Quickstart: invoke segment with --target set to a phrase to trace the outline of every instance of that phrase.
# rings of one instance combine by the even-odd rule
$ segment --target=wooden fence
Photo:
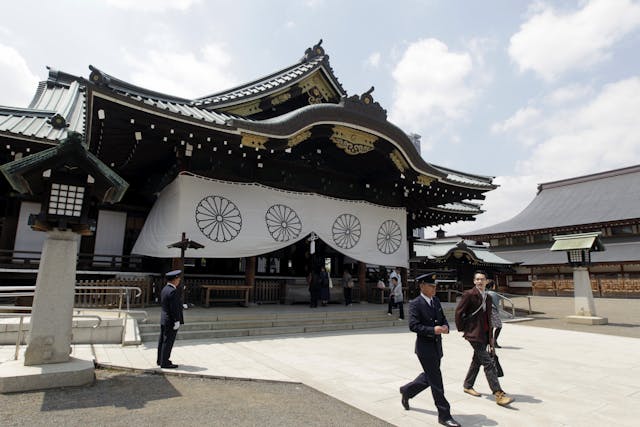
[[[601,278],[591,279],[591,285],[594,296],[607,297],[640,297],[640,279]],[[573,296],[574,288],[573,280],[569,279],[547,279],[545,280],[534,280],[532,283],[533,294],[539,296],[551,295],[556,296]]]
[[[129,290],[129,307],[144,307],[149,305],[152,291],[151,280],[146,279],[120,279],[98,280],[80,280],[75,284],[82,289],[76,289],[76,293],[74,306],[88,308],[126,308],[126,295],[118,288],[127,287],[137,287],[141,289],[141,294],[137,297],[135,291]]]

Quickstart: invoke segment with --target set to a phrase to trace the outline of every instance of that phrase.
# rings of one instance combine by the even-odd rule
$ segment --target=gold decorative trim
[[[292,94],[288,92],[284,92],[276,95],[272,97],[270,101],[272,106],[276,106],[285,102],[292,98]]]
[[[242,116],[248,116],[259,113],[263,111],[259,106],[260,104],[260,99],[247,103],[229,107],[220,111],[222,111]]]
[[[422,174],[417,177],[417,179],[418,183],[425,186],[428,186],[435,180],[432,178]]]
[[[293,147],[304,141],[310,137],[311,135],[311,131],[307,130],[299,133],[288,139],[288,144],[287,142],[288,147]]]
[[[307,93],[310,96],[309,103],[319,103],[333,98],[337,98],[339,96],[332,87],[327,82],[320,73],[320,71],[316,71],[315,73],[298,83],[299,86],[303,93]]]
[[[330,139],[338,147],[343,150],[346,154],[353,155],[363,154],[373,150],[375,148],[374,144],[378,137],[368,133],[338,125],[333,127],[332,137],[331,135]]]
[[[266,149],[265,145],[269,138],[264,136],[256,135],[252,134],[242,133],[242,137],[241,142],[242,145],[248,147],[262,149]]]
[[[401,153],[397,150],[393,150],[389,155],[390,158],[393,162],[399,171],[404,173],[409,167],[408,163],[405,160]]]

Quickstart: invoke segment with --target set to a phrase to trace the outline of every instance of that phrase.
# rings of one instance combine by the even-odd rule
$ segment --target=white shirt
[[[421,295],[431,308],[432,306],[433,308],[433,303],[432,298],[430,298],[425,295],[421,293],[420,295]]]

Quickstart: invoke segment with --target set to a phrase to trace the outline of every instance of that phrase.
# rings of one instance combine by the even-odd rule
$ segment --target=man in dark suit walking
[[[484,372],[491,390],[494,395],[498,405],[505,406],[511,403],[514,399],[506,395],[500,385],[495,364],[492,355],[494,351],[494,342],[492,334],[491,314],[492,310],[492,298],[488,297],[486,290],[487,276],[485,272],[479,270],[474,273],[474,288],[465,291],[456,309],[455,320],[458,331],[463,332],[463,337],[469,342],[473,349],[473,357],[468,372],[464,381],[463,392],[478,397],[482,395],[473,388],[481,364],[484,368]]]
[[[179,366],[172,363],[170,357],[173,345],[180,325],[184,323],[183,316],[183,307],[178,289],[181,281],[181,270],[175,270],[165,274],[167,283],[161,292],[161,328],[157,352],[157,363],[161,368],[174,369]]]
[[[442,334],[449,334],[449,326],[439,300],[435,295],[436,291],[436,273],[429,273],[415,277],[420,289],[420,295],[411,301],[409,307],[409,329],[417,334],[416,338],[415,351],[424,371],[413,380],[399,388],[402,395],[401,403],[406,410],[410,409],[409,400],[430,386],[432,395],[438,411],[438,420],[440,424],[451,427],[461,426],[458,422],[453,419],[450,412],[450,406],[444,395],[444,390],[440,364],[443,355],[442,344]]]

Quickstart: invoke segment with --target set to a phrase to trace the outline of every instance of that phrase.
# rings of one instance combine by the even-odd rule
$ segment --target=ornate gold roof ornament
[[[394,149],[389,155],[390,158],[400,172],[405,172],[409,167],[408,163],[405,160],[401,153],[396,149]]]
[[[325,54],[325,52],[321,45],[323,41],[321,38],[318,43],[312,47],[305,50],[304,56],[301,60],[301,62],[306,62],[318,56],[321,56]]]
[[[376,118],[381,121],[386,121],[387,115],[387,111],[381,107],[379,103],[375,101],[372,95],[371,95],[374,90],[374,85],[368,91],[359,96],[355,95],[347,98],[343,98],[344,107],[352,109]]]
[[[266,149],[265,145],[269,138],[265,136],[256,135],[254,134],[242,133],[241,143],[243,146],[260,149]]]
[[[434,180],[435,179],[426,175],[424,175],[422,174],[417,177],[417,182],[422,185],[427,186],[429,186]]]
[[[367,153],[375,148],[374,144],[378,137],[374,135],[358,130],[349,128],[344,126],[337,125],[333,127],[332,132],[331,140],[338,147],[350,155],[357,155]]]
[[[311,136],[311,131],[307,130],[305,130],[305,131],[297,133],[292,137],[288,139],[287,147],[292,147],[296,146],[307,139]]]

